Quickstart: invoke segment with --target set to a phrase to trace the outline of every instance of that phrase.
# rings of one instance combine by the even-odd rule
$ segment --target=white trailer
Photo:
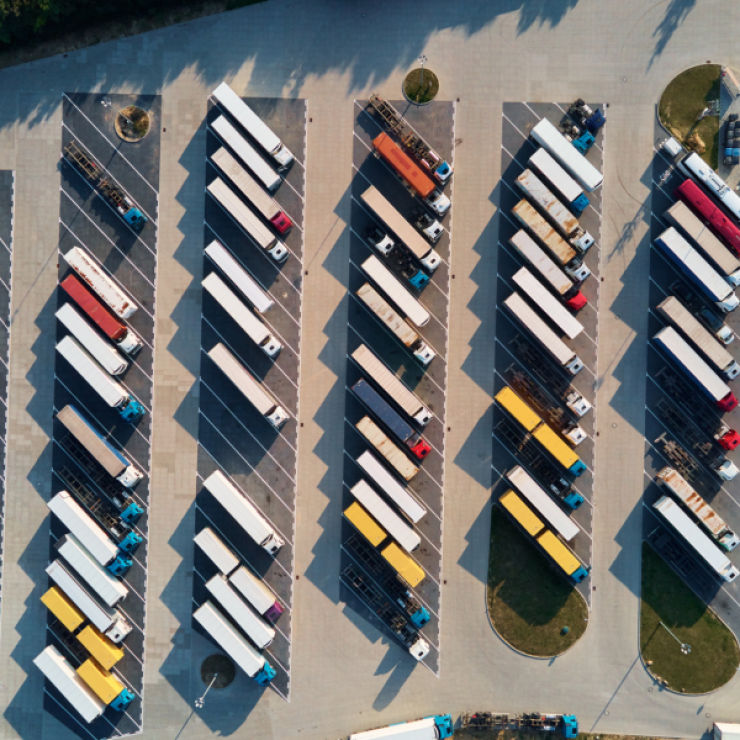
[[[105,634],[111,641],[118,644],[132,631],[133,627],[118,610],[101,604],[74,578],[60,560],[55,560],[46,569],[47,574],[101,633]]]
[[[740,724],[720,723],[714,723],[713,730],[713,740],[740,740]]]
[[[215,272],[203,279],[202,285],[206,290],[221,306],[226,312],[267,356],[272,358],[276,357],[282,348],[281,343],[273,337],[265,326],[239,299],[235,294]]]
[[[523,299],[518,293],[514,293],[502,302],[510,313],[515,316],[522,325],[533,335],[555,360],[559,366],[566,370],[572,375],[576,375],[583,367],[583,363],[571,348],[567,346],[544,321]]]
[[[360,503],[396,541],[405,551],[410,552],[418,548],[421,543],[420,536],[387,504],[381,498],[366,481],[361,480],[351,488],[351,493]]]
[[[33,661],[37,667],[73,707],[86,723],[90,723],[103,714],[107,705],[101,701],[54,646],[47,646]]]
[[[257,216],[221,178],[217,177],[207,186],[207,190],[219,204],[237,223],[250,238],[261,248],[267,252],[275,262],[281,263],[288,259],[288,249],[261,221]]]
[[[673,528],[717,574],[727,582],[733,582],[740,572],[726,556],[685,512],[681,510],[679,504],[666,496],[662,496],[653,506]]]
[[[696,152],[692,152],[678,162],[678,167],[687,175],[691,177],[702,185],[734,216],[736,220],[740,220],[740,196],[720,178],[714,170],[702,160]]]
[[[128,593],[127,587],[118,579],[113,576],[104,568],[100,564],[73,534],[66,534],[55,543],[55,548],[80,576],[109,607],[113,607],[126,597]]]
[[[694,344],[715,369],[722,373],[729,379],[733,379],[740,375],[740,366],[733,357],[678,299],[674,296],[670,296],[659,304],[657,308],[659,312],[668,322],[681,331],[684,336]]]
[[[408,482],[419,472],[418,466],[414,465],[411,461],[401,450],[375,423],[370,417],[365,416],[354,426],[362,434],[396,471],[402,478]]]
[[[584,195],[583,189],[552,157],[546,149],[540,148],[528,159],[529,166],[548,181],[563,198],[570,208],[574,210],[576,214],[580,214],[589,204],[588,198]]]
[[[220,138],[264,185],[268,191],[273,192],[278,188],[282,181],[280,176],[224,116],[220,116],[210,125]]]
[[[571,540],[579,533],[579,527],[563,510],[543,488],[519,465],[506,472],[506,478],[529,502],[547,521],[555,531],[567,541]]]
[[[219,343],[207,353],[210,358],[257,410],[275,429],[279,430],[289,419],[287,412],[281,407],[264,386],[248,372],[227,348],[223,344]]]
[[[375,255],[372,255],[362,263],[362,268],[365,272],[381,289],[391,301],[415,326],[420,328],[426,325],[430,319],[430,315],[420,302],[410,294],[393,274]]]
[[[232,587],[227,578],[221,574],[217,574],[206,583],[206,588],[217,601],[221,604],[228,614],[256,646],[260,650],[267,648],[273,641],[276,633],[275,629],[271,627],[245,603]]]
[[[352,358],[396,403],[401,409],[423,427],[427,425],[433,417],[432,412],[426,408],[417,396],[405,386],[399,378],[387,368],[377,356],[362,343],[352,354]]]
[[[726,280],[678,233],[674,227],[670,227],[656,238],[656,242],[670,259],[678,266],[680,270],[702,290],[706,293],[720,310],[727,313],[733,310],[740,305],[740,301]]]
[[[396,236],[407,249],[431,272],[437,269],[442,259],[429,245],[420,234],[396,209],[374,186],[370,186],[361,196],[363,202]]]
[[[575,339],[583,330],[583,326],[529,271],[526,267],[522,267],[513,277],[514,282],[539,308],[547,316],[559,327],[568,338]]]
[[[730,551],[736,548],[740,542],[740,538],[730,529],[728,525],[713,509],[691,486],[677,471],[670,467],[664,467],[656,477],[656,482],[659,486],[663,486],[682,502],[696,517],[708,532],[710,536],[714,539],[725,549]]]
[[[680,228],[701,250],[710,260],[721,274],[731,285],[736,286],[740,285],[740,261],[697,216],[690,210],[686,204],[679,200],[665,212],[666,218],[675,226]]]
[[[580,153],[575,148],[549,120],[543,118],[535,125],[530,134],[533,139],[550,153],[581,185],[586,191],[591,192],[601,185],[603,178],[602,174]]]
[[[249,677],[253,678],[259,685],[268,685],[275,676],[276,672],[265,659],[234,627],[229,621],[210,601],[206,601],[203,605],[196,610],[193,615],[195,619],[215,641]]]
[[[285,543],[255,506],[249,501],[245,495],[230,482],[222,472],[217,470],[204,481],[204,486],[255,542],[270,554],[275,555]]]
[[[138,307],[132,299],[108,276],[103,268],[97,263],[93,257],[80,247],[74,247],[62,256],[65,260],[75,271],[79,276],[113,311],[120,318],[127,319],[135,313]]]
[[[284,169],[290,166],[295,158],[278,137],[230,87],[226,82],[223,82],[211,93],[218,102],[242,127],[248,134],[252,136],[275,161],[280,169]]]
[[[363,470],[415,525],[426,515],[427,510],[387,469],[371,452],[365,451],[357,458],[356,462]]]
[[[78,312],[71,304],[65,303],[55,314],[60,321],[71,333],[77,340],[110,375],[119,375],[127,369],[128,363],[117,350],[101,337],[98,333]]]
[[[228,576],[239,567],[240,561],[238,557],[222,541],[210,528],[207,527],[202,530],[194,537],[194,541],[199,547],[217,567],[221,573]]]
[[[442,738],[448,738],[452,736],[452,721],[450,715],[434,716],[408,722],[403,722],[384,727],[362,732],[350,734],[349,740],[438,740]]]
[[[84,546],[102,567],[114,562],[119,553],[118,547],[103,530],[81,506],[77,503],[72,495],[66,491],[60,491],[47,503],[47,507],[62,523]]]
[[[239,190],[264,218],[274,226],[282,234],[286,234],[293,224],[279,205],[225,148],[221,147],[211,156],[211,160],[221,171]]]
[[[276,619],[284,610],[277,597],[265,583],[242,565],[229,578],[230,582],[258,612],[269,619]]]
[[[556,227],[580,253],[585,253],[594,243],[594,238],[582,228],[576,216],[571,213],[531,170],[526,169],[516,178],[516,183],[519,187],[545,214]]]
[[[205,252],[209,257],[249,302],[257,313],[264,314],[274,305],[274,301],[262,289],[256,281],[226,248],[215,239],[206,247]]]

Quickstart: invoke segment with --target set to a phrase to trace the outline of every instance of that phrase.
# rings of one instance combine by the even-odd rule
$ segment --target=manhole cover
[[[219,674],[213,684],[212,689],[218,689],[225,688],[233,682],[236,672],[235,665],[229,657],[221,654],[216,654],[208,657],[203,663],[201,667],[201,679],[205,685],[209,685],[213,679],[215,674]]]

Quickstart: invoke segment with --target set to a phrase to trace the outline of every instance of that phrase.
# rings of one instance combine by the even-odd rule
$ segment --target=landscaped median
[[[577,642],[586,630],[588,617],[587,605],[582,595],[554,571],[547,560],[497,506],[492,509],[487,601],[491,622],[500,636],[515,649],[528,655],[546,658],[561,654]]]
[[[642,554],[642,580],[640,638],[642,657],[651,673],[673,691],[695,694],[710,692],[727,683],[735,674],[740,664],[740,650],[736,637],[718,618],[713,611],[700,600],[649,545],[644,542]]]

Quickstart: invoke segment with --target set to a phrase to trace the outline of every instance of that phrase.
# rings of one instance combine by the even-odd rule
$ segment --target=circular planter
[[[417,68],[409,72],[404,79],[403,88],[403,93],[406,99],[411,103],[418,106],[429,104],[437,95],[439,91],[439,80],[436,74],[432,71],[428,69]]]
[[[230,658],[222,654],[214,654],[205,659],[201,666],[200,672],[203,683],[208,687],[216,674],[218,674],[213,684],[212,689],[221,689],[225,688],[231,684],[235,678],[236,670],[235,665]]]
[[[144,139],[151,129],[152,122],[150,114],[137,106],[128,106],[116,114],[115,125],[116,134],[124,141],[128,143],[136,143]]]

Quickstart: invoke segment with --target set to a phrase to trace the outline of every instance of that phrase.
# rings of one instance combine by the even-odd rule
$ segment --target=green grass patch
[[[659,104],[659,116],[662,123],[672,134],[675,138],[685,144],[693,133],[699,134],[707,149],[699,155],[714,169],[718,168],[719,156],[719,120],[717,116],[706,117],[697,124],[696,119],[711,100],[720,100],[721,65],[701,65],[684,71],[671,81],[664,91]]]
[[[439,91],[439,80],[436,74],[432,71],[428,69],[423,69],[423,80],[421,67],[408,73],[404,81],[404,93],[408,100],[414,103],[420,104],[429,102],[435,98]]]
[[[713,691],[726,683],[734,676],[740,662],[740,649],[734,635],[716,616],[684,583],[648,544],[643,543],[642,556],[642,591],[640,625],[640,643],[643,660],[653,662],[649,668],[655,676],[665,680],[672,690],[695,694]],[[689,654],[683,654],[679,645],[659,622],[663,621],[681,642],[692,646]]]
[[[498,507],[494,506],[492,511],[487,600],[490,617],[495,628],[505,640],[518,650],[532,656],[549,657],[561,654],[581,638],[587,626],[588,610],[584,599],[580,593],[554,570],[550,563],[531,541],[520,531]],[[565,625],[570,629],[567,635],[560,634]]]

